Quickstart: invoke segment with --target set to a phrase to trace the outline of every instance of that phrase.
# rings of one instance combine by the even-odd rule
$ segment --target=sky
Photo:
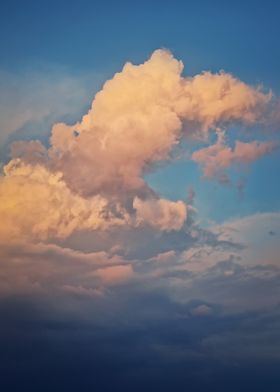
[[[279,195],[280,99],[279,4],[275,1],[166,1],[142,2],[49,1],[11,1],[2,5],[0,20],[0,306],[0,380],[7,391],[155,391],[278,391],[280,383],[280,263],[279,259],[280,211]]]

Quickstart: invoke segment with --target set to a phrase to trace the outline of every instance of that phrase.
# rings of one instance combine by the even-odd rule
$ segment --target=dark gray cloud
[[[8,391],[27,390],[31,391],[92,390],[116,391],[143,390],[152,391],[158,389],[165,391],[172,389],[179,390],[202,391],[206,388],[211,391],[266,391],[269,384],[269,391],[277,391],[279,380],[279,335],[280,315],[279,306],[268,311],[239,313],[234,315],[222,314],[220,307],[213,304],[206,305],[213,309],[212,313],[204,317],[193,314],[192,310],[202,304],[198,301],[192,301],[186,304],[179,304],[171,301],[162,293],[140,293],[136,290],[124,307],[124,300],[113,302],[112,297],[102,301],[102,311],[97,304],[88,304],[88,316],[83,312],[83,317],[77,317],[79,304],[70,309],[59,310],[54,306],[43,306],[47,303],[41,298],[14,298],[0,303],[0,313],[2,322],[0,328],[1,360],[1,382]]]

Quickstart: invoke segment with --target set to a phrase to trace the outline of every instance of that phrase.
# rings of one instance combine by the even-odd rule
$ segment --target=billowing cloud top
[[[165,50],[156,50],[144,64],[138,65],[127,63],[95,96],[91,108],[81,121],[73,125],[58,123],[53,126],[50,142],[52,146],[47,150],[39,141],[15,142],[11,147],[12,159],[4,168],[4,174],[0,180],[0,190],[1,238],[24,238],[30,240],[37,239],[64,238],[77,231],[105,231],[117,227],[146,227],[165,232],[180,230],[186,222],[188,207],[184,201],[171,201],[162,198],[153,191],[142,177],[158,162],[169,160],[173,150],[181,141],[195,138],[206,141],[210,131],[221,132],[229,123],[240,122],[248,125],[261,121],[272,97],[271,93],[264,93],[258,88],[253,88],[224,72],[214,74],[207,72],[188,78],[182,76],[183,64]],[[230,150],[224,142],[193,153],[192,158],[205,166],[205,173],[210,176],[220,167],[226,167],[235,161],[248,162],[272,150],[273,144],[252,142],[252,144],[237,142],[235,150]]]
[[[26,333],[31,335],[37,348],[49,347],[50,336],[64,336],[60,339],[53,338],[59,351],[57,358],[61,362],[61,341],[66,342],[67,362],[72,342],[77,347],[88,347],[98,362],[97,344],[88,339],[89,331],[100,344],[105,370],[116,351],[117,375],[125,344],[129,346],[127,362],[130,368],[133,357],[139,363],[157,364],[158,369],[166,369],[170,362],[177,370],[179,362],[184,372],[196,358],[209,358],[211,364],[219,357],[224,365],[230,358],[235,365],[243,357],[263,360],[263,355],[279,360],[279,335],[270,341],[263,325],[270,331],[276,331],[275,320],[279,323],[280,274],[279,251],[280,212],[261,213],[201,228],[196,214],[195,192],[192,188],[185,200],[168,200],[149,186],[146,174],[162,163],[185,156],[202,167],[204,177],[226,181],[230,165],[248,164],[275,150],[278,144],[261,135],[262,140],[256,140],[253,124],[264,125],[274,99],[272,94],[250,86],[224,72],[214,74],[207,72],[191,77],[182,77],[183,65],[166,50],[158,50],[142,65],[127,64],[96,94],[89,112],[75,125],[60,123],[53,125],[48,149],[38,140],[14,142],[11,146],[11,160],[4,166],[0,182],[0,311],[3,316],[3,354],[14,370],[14,354],[18,349],[18,342],[25,341],[27,349],[37,361],[42,355],[35,356]],[[15,312],[32,320],[16,325],[13,313],[2,303],[13,303],[18,297],[21,301]],[[77,323],[84,320],[87,330],[81,330],[82,340],[79,344]],[[232,124],[242,125],[235,141],[230,129]],[[36,305],[36,311],[26,312],[23,305],[25,301]],[[7,353],[5,341],[15,342],[16,350]],[[256,313],[268,320],[265,324],[256,322]],[[247,321],[258,328],[255,338]],[[48,340],[43,347],[36,333]],[[269,308],[276,317],[266,317]],[[189,148],[188,154],[182,154],[182,148]],[[249,129],[243,141],[244,127]],[[76,321],[67,327],[69,318]],[[20,339],[15,338],[15,331],[19,331]],[[144,351],[148,361],[141,359]],[[51,364],[55,352],[51,349]],[[82,358],[79,353],[71,358]],[[27,359],[28,373],[31,362]],[[22,373],[22,356],[19,365]],[[31,322],[38,317],[39,323]]]

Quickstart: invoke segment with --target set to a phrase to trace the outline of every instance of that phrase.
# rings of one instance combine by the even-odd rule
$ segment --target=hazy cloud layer
[[[69,118],[72,122],[79,116],[82,110],[87,106],[95,84],[100,80],[100,75],[93,74],[89,75],[83,75],[71,73],[68,69],[50,66],[33,70],[26,69],[17,74],[12,72],[0,70],[0,148],[10,140],[24,136],[29,138],[35,135],[46,138],[48,134],[48,128],[56,121],[61,118]]]

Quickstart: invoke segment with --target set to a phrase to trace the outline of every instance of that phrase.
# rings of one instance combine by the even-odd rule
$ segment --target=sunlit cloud
[[[208,138],[208,134],[232,123],[239,122],[249,125],[262,121],[273,94],[265,93],[259,88],[250,87],[229,74],[223,72],[216,74],[206,72],[190,78],[182,76],[183,64],[166,50],[156,50],[146,62],[140,65],[126,64],[123,69],[104,85],[101,91],[96,94],[89,111],[78,123],[71,125],[60,123],[53,125],[49,150],[38,141],[18,141],[11,145],[12,160],[4,167],[4,175],[0,178],[1,196],[1,238],[23,237],[29,240],[45,240],[53,238],[65,238],[78,231],[105,231],[123,227],[150,227],[157,231],[177,231],[182,229],[188,217],[188,206],[184,200],[173,201],[163,198],[153,190],[143,177],[159,162],[169,160],[173,152],[182,140]],[[218,170],[238,161],[250,162],[274,149],[274,142],[256,142],[244,143],[238,140],[233,151],[220,142],[202,150],[194,152],[193,159],[203,165],[206,175],[213,175]]]
[[[249,142],[244,142],[236,140],[234,148],[232,148],[225,143],[223,134],[219,135],[217,143],[196,151],[192,155],[192,159],[201,165],[203,169],[204,177],[222,179],[224,178],[224,170],[235,164],[248,164],[255,161],[263,156],[271,153],[279,147],[279,142],[272,141],[264,142],[253,141]]]

